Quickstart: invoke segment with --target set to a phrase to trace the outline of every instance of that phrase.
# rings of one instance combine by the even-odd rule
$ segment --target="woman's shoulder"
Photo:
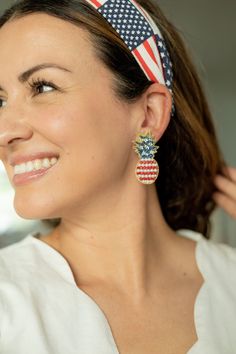
[[[183,229],[178,231],[178,233],[184,236],[191,238],[197,242],[196,255],[199,267],[204,275],[205,279],[212,282],[215,281],[224,283],[225,282],[230,286],[234,286],[235,298],[236,296],[236,248],[228,244],[221,242],[216,241],[212,238],[208,239],[202,234],[192,230]]]
[[[213,236],[212,235],[210,239],[207,238],[202,234],[196,231],[188,229],[181,229],[177,231],[178,234],[196,241],[199,242],[204,250],[209,252],[213,255],[217,255],[221,257],[222,258],[230,259],[232,262],[236,262],[236,247],[234,247],[228,244],[214,240]]]
[[[30,233],[25,236],[24,235],[21,239],[9,244],[5,245],[2,247],[0,247],[0,257],[5,257],[5,255],[16,252],[20,249],[26,248],[24,247],[28,244],[30,243],[28,241],[32,239],[33,233]]]
[[[28,235],[21,240],[6,246],[0,249],[0,314],[1,312],[0,321],[0,328],[2,328],[1,323],[5,320],[6,316],[11,314],[11,310],[22,296],[22,288],[26,282],[25,282],[27,270],[28,270],[28,274],[34,274],[34,270],[32,270],[33,263],[32,254],[32,248],[31,246],[33,242],[30,236],[32,235]],[[32,279],[30,277],[30,282]]]
[[[10,273],[16,274],[19,271],[23,264],[32,262],[33,252],[32,254],[33,239],[32,234],[28,234],[22,239],[12,244],[6,246],[0,249],[0,276],[2,280],[3,275],[10,276]]]
[[[26,284],[36,285],[40,282],[48,281],[49,283],[53,281],[61,281],[62,278],[68,281],[68,278],[71,278],[67,263],[62,255],[44,242],[39,239],[40,233],[36,232],[31,232],[22,239],[1,249],[0,250],[0,291],[7,284],[17,284],[17,286],[21,288],[29,286]]]
[[[217,277],[219,281],[223,283],[225,282],[229,284],[231,282],[232,285],[234,285],[234,292],[236,298],[236,249],[228,244],[220,242],[215,241],[212,239],[207,240],[202,243],[201,252],[201,256],[204,261],[205,267],[207,267],[208,272],[209,276],[213,276]]]

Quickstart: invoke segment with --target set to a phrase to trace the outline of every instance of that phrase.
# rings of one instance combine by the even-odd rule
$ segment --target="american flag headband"
[[[175,109],[173,99],[173,73],[171,60],[162,35],[156,24],[148,13],[135,0],[85,0],[91,5],[101,14],[116,31],[120,36],[131,52],[139,65],[145,74],[149,81],[157,82],[165,85],[171,93],[172,97],[172,116]]]

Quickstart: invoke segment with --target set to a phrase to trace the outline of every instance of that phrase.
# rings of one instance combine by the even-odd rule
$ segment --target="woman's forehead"
[[[85,30],[67,21],[45,14],[32,14],[12,20],[6,23],[0,30],[1,55],[5,47],[9,50],[15,50],[20,51],[26,48],[33,51],[37,49],[37,51],[43,50],[44,48],[49,50],[50,48],[53,50],[57,49],[61,51],[70,50],[74,50],[74,48],[79,46],[80,49],[85,51],[90,49],[91,45],[88,34]]]
[[[45,14],[32,14],[13,20],[4,25],[0,30],[1,55],[0,58],[0,78],[2,75],[1,68],[10,67],[10,63],[20,68],[25,67],[29,67],[36,63],[45,62],[52,62],[63,63],[69,67],[75,66],[78,64],[86,69],[90,63],[94,63],[96,60],[95,53],[87,32],[79,27],[61,19]]]

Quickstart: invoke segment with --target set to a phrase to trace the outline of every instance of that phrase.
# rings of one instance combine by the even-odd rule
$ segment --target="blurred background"
[[[198,69],[199,74],[202,79],[214,118],[219,141],[226,160],[229,165],[236,166],[236,144],[235,140],[236,136],[236,110],[235,106],[236,94],[235,84],[236,72],[236,47],[235,43],[236,25],[235,17],[236,9],[236,1],[232,0],[227,0],[223,2],[220,0],[160,0],[159,3],[167,16],[175,25],[184,39]],[[16,242],[24,237],[29,233],[34,231],[47,232],[48,228],[39,221],[25,220],[19,217],[15,212],[13,206],[14,191],[8,181],[0,161],[0,248]],[[222,209],[218,208],[212,215],[212,221],[213,225],[212,229],[211,238],[216,241],[226,243],[236,248],[236,221],[232,220]],[[8,0],[0,0],[0,14],[10,5],[15,2]]]

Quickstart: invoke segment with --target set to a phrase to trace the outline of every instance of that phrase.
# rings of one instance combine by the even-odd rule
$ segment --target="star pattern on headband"
[[[173,73],[172,64],[169,53],[166,47],[164,40],[157,34],[155,36],[162,63],[164,73],[165,83],[169,90],[172,91],[173,77]]]
[[[107,21],[115,30],[134,56],[137,62],[145,74],[148,80],[161,83],[166,85],[172,95],[172,115],[174,114],[175,110],[173,95],[173,71],[170,56],[163,37],[158,26],[145,9],[136,0],[87,0]]]
[[[115,29],[131,51],[136,48],[147,39],[151,37],[154,33],[151,27],[143,16],[132,3],[125,0],[110,0],[101,6],[98,10],[109,22],[112,26]]]

